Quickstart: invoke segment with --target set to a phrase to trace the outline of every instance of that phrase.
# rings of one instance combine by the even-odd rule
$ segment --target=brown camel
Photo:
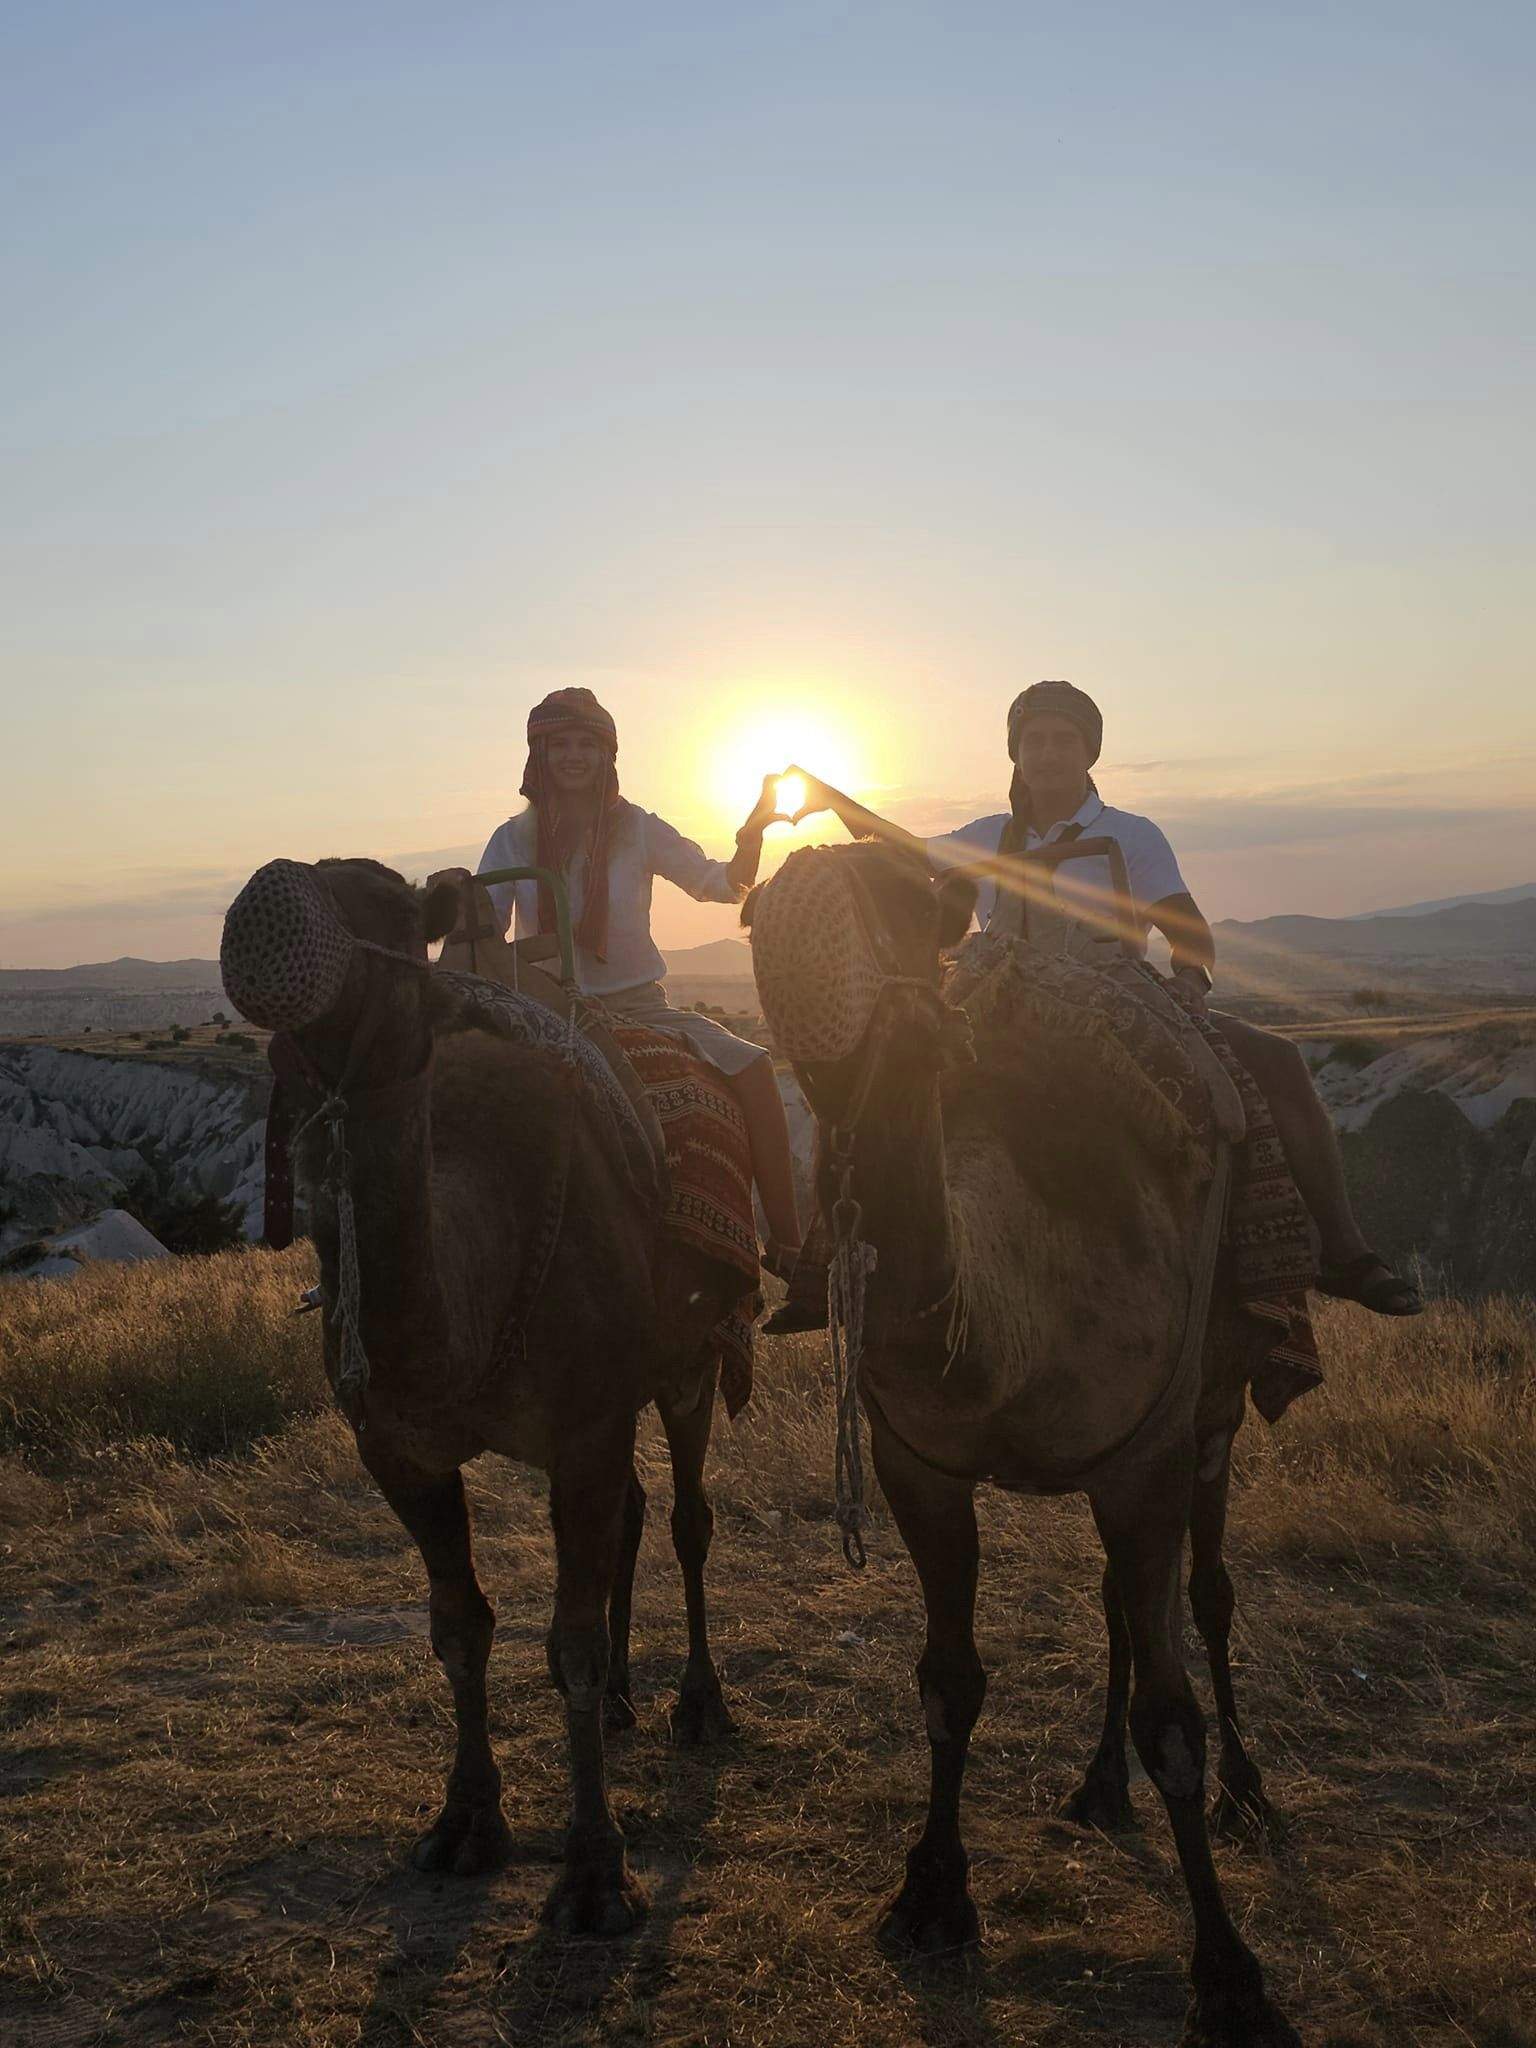
[[[954,1948],[977,1938],[958,1812],[965,1761],[987,1682],[972,1635],[979,1558],[973,1492],[982,1479],[1019,1492],[1086,1492],[1108,1559],[1106,1607],[1119,1662],[1128,1646],[1134,1681],[1127,1718],[1139,1754],[1165,1804],[1194,1913],[1193,2001],[1184,2041],[1216,2048],[1293,2043],[1298,2038],[1265,1994],[1261,1969],[1228,1915],[1211,1854],[1204,1800],[1205,1725],[1185,1673],[1179,1638],[1181,1556],[1199,1480],[1200,1300],[1212,1246],[1209,1164],[1193,1146],[1168,1144],[1103,1100],[1089,1047],[988,1044],[972,1067],[967,1021],[939,995],[940,948],[957,942],[970,920],[974,886],[958,875],[933,886],[920,859],[890,847],[861,843],[800,851],[747,901],[758,989],[778,1046],[793,1059],[828,1139],[820,1195],[835,1227],[854,1230],[877,1254],[864,1305],[862,1384],[877,1474],[923,1585],[928,1637],[917,1671],[931,1751],[930,1811],[881,1928],[888,1940],[924,1951]]]
[[[627,1722],[629,1599],[645,1504],[633,1464],[637,1412],[655,1399],[667,1431],[676,1492],[671,1528],[686,1591],[690,1649],[672,1729],[679,1740],[703,1740],[730,1728],[708,1642],[703,1578],[713,1521],[702,1478],[719,1358],[711,1333],[747,1285],[741,1277],[660,1238],[656,1205],[641,1198],[612,1135],[556,1053],[470,1028],[445,979],[427,972],[427,946],[453,925],[459,894],[451,882],[422,893],[370,860],[326,860],[311,868],[279,861],[255,875],[225,920],[225,983],[245,1015],[286,1028],[316,1097],[341,1096],[352,1233],[324,1120],[302,1142],[326,1307],[326,1369],[353,1421],[363,1462],[421,1551],[430,1584],[431,1642],[453,1688],[458,1743],[442,1810],[412,1852],[417,1867],[470,1875],[499,1865],[510,1848],[487,1726],[486,1671],[495,1617],[476,1577],[461,1466],[489,1449],[548,1471],[558,1573],[547,1657],[566,1706],[573,1809],[562,1872],[545,1915],[562,1932],[623,1932],[643,1907],[604,1788],[603,1721]],[[367,1363],[365,1381],[332,1319],[355,1268],[356,1335]]]

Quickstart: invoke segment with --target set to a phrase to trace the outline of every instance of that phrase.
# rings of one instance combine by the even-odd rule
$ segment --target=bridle
[[[791,1066],[808,1104],[826,1134],[827,1170],[837,1186],[829,1217],[834,1244],[828,1270],[828,1329],[833,1363],[836,1412],[835,1514],[846,1562],[861,1570],[867,1561],[862,1531],[867,1520],[860,1415],[860,1371],[865,1340],[866,1284],[876,1265],[876,1248],[861,1238],[862,1206],[853,1191],[856,1140],[897,1021],[894,999],[901,991],[916,991],[934,1027],[934,1044],[942,1064],[970,1057],[970,1026],[963,1013],[944,1001],[935,977],[905,973],[862,878],[847,865],[843,871],[858,925],[876,966],[878,978],[869,1020],[858,1046],[851,1085],[834,1121],[824,1118],[809,1067],[792,1059]],[[903,1325],[926,1322],[953,1307],[956,1279],[936,1301],[902,1316]]]

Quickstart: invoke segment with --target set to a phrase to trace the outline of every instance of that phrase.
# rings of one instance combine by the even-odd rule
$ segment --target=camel
[[[800,850],[744,904],[762,1010],[827,1135],[819,1196],[834,1225],[875,1250],[863,1308],[862,1392],[878,1479],[921,1581],[928,1630],[916,1672],[931,1750],[928,1818],[880,1926],[887,1943],[918,1952],[961,1948],[979,1936],[958,1816],[966,1756],[987,1684],[972,1632],[979,1563],[974,1490],[983,1479],[1017,1492],[1085,1492],[1106,1552],[1105,1602],[1116,1666],[1105,1741],[1087,1782],[1095,1794],[1115,1796],[1123,1763],[1117,1718],[1127,1652],[1134,1679],[1127,1716],[1138,1753],[1167,1810],[1194,1917],[1188,2048],[1249,2048],[1297,2042],[1226,1908],[1210,1849],[1204,1798],[1205,1725],[1185,1672],[1179,1638],[1181,1552],[1198,1490],[1225,1476],[1225,1455],[1199,1462],[1202,1380],[1199,1315],[1214,1245],[1209,1159],[1193,1147],[1159,1146],[1103,1103],[1089,1049],[1053,1043],[1048,1062],[1031,1061],[1028,1045],[986,1043],[973,1065],[968,1021],[939,994],[940,950],[958,943],[970,921],[975,886],[961,874],[931,883],[921,858],[887,845],[862,842]],[[1207,1490],[1199,1566],[1219,1567],[1219,1508]],[[1224,1622],[1214,1599],[1204,1622],[1217,1637]]]
[[[746,1286],[742,1277],[658,1236],[655,1205],[640,1199],[606,1128],[551,1051],[469,1028],[443,977],[427,972],[427,946],[452,928],[460,896],[452,880],[419,892],[376,861],[274,862],[253,877],[225,920],[225,982],[244,1015],[285,1027],[315,1098],[343,1097],[349,1219],[320,1124],[303,1141],[326,1313],[325,1368],[353,1424],[362,1461],[420,1550],[429,1579],[431,1644],[452,1686],[458,1741],[441,1811],[411,1852],[418,1869],[472,1875],[499,1866],[511,1848],[487,1726],[486,1674],[495,1614],[477,1579],[461,1467],[488,1449],[547,1471],[558,1571],[547,1659],[567,1715],[573,1805],[562,1871],[545,1905],[545,1919],[562,1933],[622,1933],[644,1909],[605,1790],[603,1726],[628,1722],[628,1608],[645,1502],[633,1465],[637,1413],[654,1399],[666,1429],[676,1492],[671,1527],[685,1588],[690,1648],[671,1728],[680,1742],[708,1740],[731,1727],[708,1642],[704,1571],[714,1520],[702,1479],[719,1358],[711,1334]],[[363,1387],[332,1311],[349,1296],[348,1235],[355,1240],[355,1331],[368,1367]]]

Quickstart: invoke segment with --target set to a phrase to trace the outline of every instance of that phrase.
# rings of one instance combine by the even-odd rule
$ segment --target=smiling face
[[[1015,760],[1024,781],[1036,797],[1052,797],[1085,793],[1090,764],[1088,743],[1079,727],[1071,720],[1049,712],[1027,718],[1019,728]]]
[[[578,728],[554,732],[547,741],[547,757],[550,780],[556,793],[566,797],[595,796],[600,790],[608,758],[608,750],[595,734]]]

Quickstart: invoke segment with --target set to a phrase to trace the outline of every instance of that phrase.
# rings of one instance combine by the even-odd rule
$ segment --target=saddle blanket
[[[743,1275],[743,1302],[716,1328],[722,1351],[721,1389],[733,1417],[751,1396],[755,1324],[760,1276],[756,1227],[753,1210],[751,1161],[745,1122],[736,1098],[720,1072],[676,1034],[612,1021],[612,1033],[641,1080],[662,1129],[671,1188],[663,1213],[664,1226],[672,1236]]]
[[[1015,939],[992,933],[972,935],[958,953],[944,991],[980,1027],[1002,1020],[1096,1040],[1112,1081],[1115,1069],[1127,1059],[1153,1084],[1168,1109],[1203,1149],[1211,1152],[1224,1130],[1203,1069],[1214,1055],[1241,1100],[1247,1131],[1234,1148],[1232,1185],[1224,1236],[1229,1281],[1244,1312],[1265,1326],[1273,1340],[1250,1380],[1254,1404],[1270,1422],[1323,1379],[1306,1294],[1317,1278],[1309,1222],[1264,1095],[1215,1026],[1186,1004],[1182,991],[1145,962],[1121,958],[1102,966],[1045,954]]]

